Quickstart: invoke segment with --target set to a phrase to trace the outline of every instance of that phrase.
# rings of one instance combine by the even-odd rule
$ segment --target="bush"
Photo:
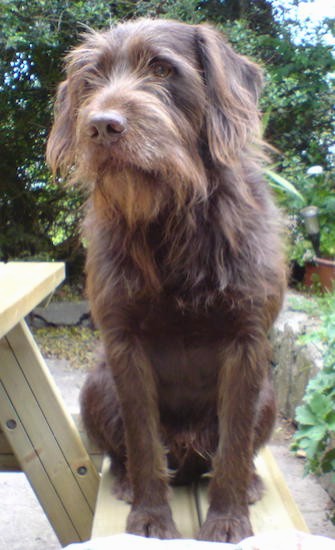
[[[302,449],[306,454],[306,470],[317,474],[330,473],[335,473],[335,291],[320,298],[315,298],[315,311],[321,313],[320,317],[322,322],[320,329],[316,332],[303,337],[303,341],[317,340],[322,342],[324,347],[324,367],[308,384],[302,405],[296,410],[296,420],[298,424],[298,429],[294,437],[293,450]],[[335,483],[335,475],[333,477]]]

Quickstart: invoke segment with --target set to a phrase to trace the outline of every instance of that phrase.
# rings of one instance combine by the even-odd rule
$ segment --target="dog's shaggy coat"
[[[130,533],[166,538],[178,536],[168,503],[168,482],[187,483],[211,468],[208,515],[199,532],[199,539],[237,541],[252,533],[247,504],[260,496],[261,484],[253,469],[253,456],[270,435],[275,415],[273,393],[269,377],[269,348],[267,334],[280,308],[285,282],[285,270],[278,228],[278,215],[261,172],[260,127],[257,100],[263,79],[257,65],[235,53],[218,32],[209,26],[193,26],[166,20],[140,20],[119,25],[103,33],[89,32],[83,43],[67,56],[67,78],[59,87],[55,120],[48,144],[47,157],[53,170],[85,184],[91,192],[84,230],[88,243],[87,266],[87,286],[93,317],[101,332],[105,352],[100,364],[88,377],[81,396],[82,412],[89,435],[111,456],[118,495],[133,502],[126,526]]]

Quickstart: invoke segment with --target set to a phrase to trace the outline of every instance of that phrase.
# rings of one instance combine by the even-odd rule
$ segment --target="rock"
[[[293,311],[290,307],[286,299],[283,310],[277,320],[270,336],[273,348],[273,375],[277,401],[278,410],[287,418],[295,418],[295,408],[301,404],[307,384],[311,377],[315,376],[322,367],[322,347],[318,344],[311,342],[304,344],[300,342],[299,337],[307,332],[310,333],[319,326],[319,321],[302,312]]]
[[[86,301],[80,301],[76,302],[51,302],[44,307],[42,306],[35,308],[29,317],[29,323],[36,328],[40,328],[46,326],[63,326],[84,325],[86,326],[91,324],[89,303]]]

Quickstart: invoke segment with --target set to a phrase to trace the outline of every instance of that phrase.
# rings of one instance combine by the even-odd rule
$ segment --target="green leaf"
[[[313,426],[317,423],[317,419],[309,407],[305,405],[306,406],[301,406],[297,408],[296,413],[296,419],[300,424],[305,425],[309,425]]]
[[[320,444],[319,440],[307,437],[303,437],[297,442],[299,443],[299,447],[305,451],[308,459],[313,460],[319,451],[319,448]]]
[[[332,401],[328,399],[328,397],[320,393],[314,393],[309,401],[309,405],[311,410],[315,415],[321,419],[325,419],[328,414],[333,411],[333,405]]]
[[[305,199],[302,194],[298,191],[294,185],[285,178],[281,176],[275,172],[267,168],[266,173],[272,181],[272,185],[277,188],[283,190],[289,194],[292,195],[300,200],[302,204],[306,203]]]
[[[334,432],[335,432],[335,411],[331,411],[326,417],[326,421],[329,431]]]
[[[321,468],[324,473],[328,473],[334,471],[335,469],[335,448],[333,448],[326,452],[322,460],[321,467]]]

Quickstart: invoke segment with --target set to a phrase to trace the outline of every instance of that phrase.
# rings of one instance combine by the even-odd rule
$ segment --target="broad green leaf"
[[[314,393],[309,402],[310,410],[320,419],[324,419],[329,413],[333,411],[333,403],[324,395],[320,393]]]
[[[300,424],[305,425],[310,425],[312,426],[316,424],[317,420],[317,419],[311,410],[308,406],[301,406],[297,408],[296,413],[296,419]]]

